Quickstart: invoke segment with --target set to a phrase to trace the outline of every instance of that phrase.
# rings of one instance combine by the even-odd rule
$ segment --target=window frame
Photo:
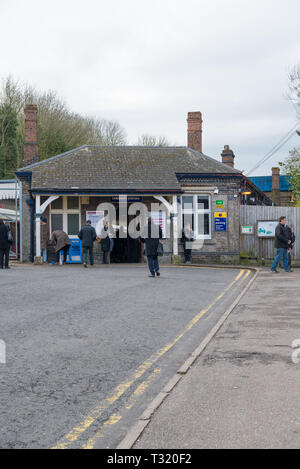
[[[62,200],[62,209],[54,209],[52,208],[52,204],[50,204],[50,231],[52,234],[52,214],[62,214],[63,218],[63,231],[64,231],[72,238],[78,239],[78,235],[69,235],[68,230],[68,215],[71,214],[78,214],[79,218],[79,230],[80,232],[81,220],[81,197],[77,196],[75,197],[78,197],[79,204],[77,209],[68,209],[68,197],[74,197],[72,196],[61,196]]]
[[[199,240],[201,239],[208,240],[212,239],[212,217],[211,198],[211,194],[207,193],[198,193],[196,194],[183,194],[181,197],[181,217],[182,229],[184,228],[183,221],[184,215],[193,215],[194,219],[194,239]],[[199,234],[198,225],[198,215],[202,215],[200,214],[206,215],[204,214],[209,214],[209,234]],[[208,209],[198,209],[198,197],[208,197]],[[184,208],[184,197],[193,197],[193,208]]]

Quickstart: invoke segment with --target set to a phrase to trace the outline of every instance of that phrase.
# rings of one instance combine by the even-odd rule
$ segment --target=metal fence
[[[265,206],[240,206],[240,221],[241,225],[250,225],[254,226],[254,234],[241,235],[240,248],[241,252],[245,251],[249,256],[254,258],[261,257],[265,259],[270,259],[274,258],[274,238],[264,239],[259,240],[257,236],[257,221],[270,220],[270,221],[279,220],[280,216],[286,216],[287,223],[294,231],[296,239],[292,253],[292,258],[295,259],[300,260],[300,207],[287,207]]]

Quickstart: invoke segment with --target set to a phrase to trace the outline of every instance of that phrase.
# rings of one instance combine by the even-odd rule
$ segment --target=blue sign
[[[217,217],[213,220],[215,220],[215,230],[216,232],[227,231],[227,218],[219,218]]]
[[[140,196],[131,196],[121,195],[119,196],[111,196],[110,199],[111,202],[121,202],[125,203],[127,200],[127,203],[140,202],[142,201],[142,197]]]

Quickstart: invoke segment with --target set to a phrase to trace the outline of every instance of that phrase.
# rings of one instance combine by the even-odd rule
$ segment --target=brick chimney
[[[33,104],[26,105],[24,110],[25,116],[25,133],[24,156],[24,167],[34,163],[38,162],[38,155],[37,132],[37,105]]]
[[[201,112],[188,112],[188,116],[187,120],[188,124],[188,133],[187,137],[188,141],[188,147],[202,153],[202,116]]]
[[[230,148],[229,145],[225,145],[224,148],[224,149],[221,154],[222,159],[222,163],[234,168],[234,160],[235,156],[233,152]]]
[[[278,167],[273,167],[272,170],[272,200],[276,205],[280,205],[280,168]]]

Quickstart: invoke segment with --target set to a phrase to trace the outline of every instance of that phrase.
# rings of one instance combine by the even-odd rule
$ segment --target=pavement
[[[170,389],[157,396],[156,401],[149,406],[121,443],[118,448],[150,449],[209,448],[213,449],[268,448],[300,448],[300,402],[298,389],[300,385],[300,349],[292,347],[293,342],[300,338],[300,269],[287,274],[281,269],[279,274],[271,274],[269,269],[261,269],[250,287],[234,308],[216,334],[193,363],[184,373],[175,375]]]

